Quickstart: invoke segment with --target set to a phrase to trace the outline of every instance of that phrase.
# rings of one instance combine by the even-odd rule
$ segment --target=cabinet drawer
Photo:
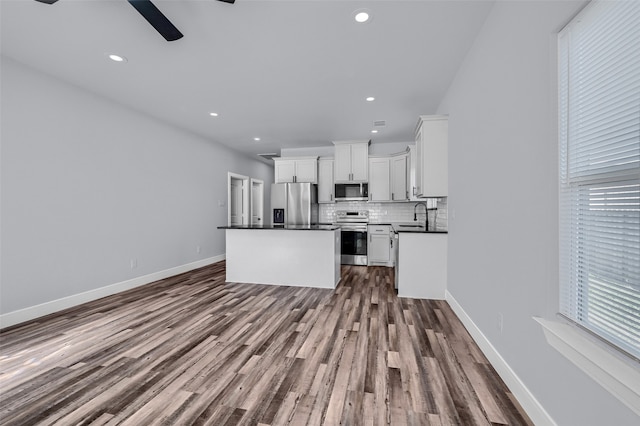
[[[386,225],[369,225],[368,228],[368,232],[371,234],[389,234],[390,232],[390,226]]]

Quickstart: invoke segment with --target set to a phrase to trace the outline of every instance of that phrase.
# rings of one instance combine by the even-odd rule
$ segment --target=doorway
[[[250,223],[249,216],[249,177],[229,172],[228,173],[228,226],[234,226],[247,225]]]
[[[261,179],[250,178],[251,186],[251,208],[250,206],[251,214],[251,219],[250,221],[251,225],[264,225],[264,220],[263,216],[264,210],[264,183]]]

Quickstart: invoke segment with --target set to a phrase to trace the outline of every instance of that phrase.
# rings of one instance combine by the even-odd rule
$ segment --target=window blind
[[[560,175],[560,312],[640,360],[640,1],[593,1],[558,35]]]

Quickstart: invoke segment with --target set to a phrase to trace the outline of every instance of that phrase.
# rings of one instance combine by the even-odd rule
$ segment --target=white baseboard
[[[4,328],[40,317],[107,296],[147,284],[214,263],[225,259],[225,254],[178,266],[102,287],[85,292],[69,296],[48,302],[14,311],[0,315],[0,329]]]
[[[556,423],[516,374],[491,343],[450,293],[446,291],[446,300],[449,304],[454,312],[459,318],[486,357],[521,405],[535,425],[544,425],[555,426]]]

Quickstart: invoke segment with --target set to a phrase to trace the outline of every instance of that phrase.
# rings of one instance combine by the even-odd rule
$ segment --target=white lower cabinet
[[[368,266],[394,266],[394,256],[393,245],[394,243],[393,234],[389,225],[368,225],[368,246],[367,250]]]
[[[400,232],[399,237],[396,281],[398,296],[423,299],[444,299],[447,286],[447,249],[448,235],[444,233],[422,233]]]

